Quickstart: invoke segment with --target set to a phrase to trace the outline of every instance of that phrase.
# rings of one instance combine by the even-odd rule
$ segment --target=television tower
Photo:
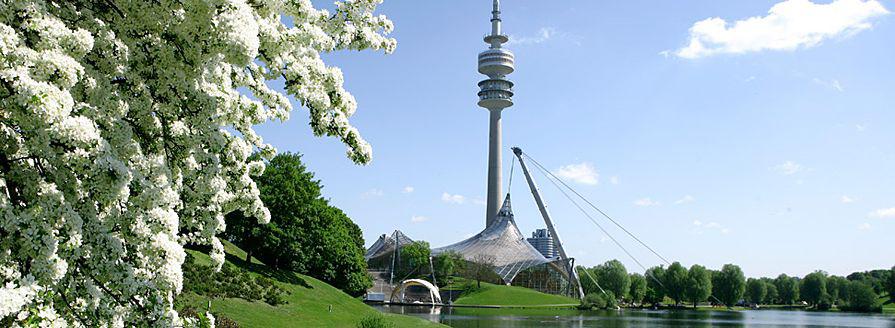
[[[499,0],[493,0],[493,5],[491,23],[491,34],[484,37],[484,42],[489,43],[489,48],[478,55],[478,72],[489,77],[477,84],[480,88],[478,105],[490,111],[488,171],[488,181],[486,223],[486,228],[497,222],[498,211],[501,205],[502,190],[502,180],[501,173],[502,167],[501,114],[502,110],[513,105],[513,83],[505,78],[514,71],[514,56],[512,52],[501,48],[501,44],[508,42],[508,36],[501,34],[501,24],[499,4]]]

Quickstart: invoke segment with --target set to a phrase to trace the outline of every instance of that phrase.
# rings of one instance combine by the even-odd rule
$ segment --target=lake
[[[659,310],[650,310],[628,309],[617,311],[581,311],[569,309],[491,309],[396,306],[378,305],[374,307],[384,312],[416,316],[458,328],[501,327],[511,328],[546,327],[880,327],[895,328],[895,317],[878,314],[856,314],[850,313],[771,310],[723,311]]]

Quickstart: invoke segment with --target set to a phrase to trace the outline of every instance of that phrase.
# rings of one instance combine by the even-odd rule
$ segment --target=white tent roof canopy
[[[438,255],[450,251],[457,252],[468,261],[475,261],[485,257],[493,261],[495,271],[505,283],[510,284],[519,272],[532,267],[550,262],[527,241],[516,225],[512,211],[509,193],[507,194],[504,202],[497,215],[497,222],[474,236],[454,244],[432,250],[432,255]]]

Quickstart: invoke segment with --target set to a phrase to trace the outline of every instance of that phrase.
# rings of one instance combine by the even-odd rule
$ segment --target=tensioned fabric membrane
[[[390,235],[381,235],[377,241],[367,250],[364,257],[366,261],[384,256],[392,256],[395,252],[396,247],[401,247],[413,243],[414,241],[408,237],[402,232],[400,230],[396,230]]]
[[[547,259],[526,240],[516,225],[512,211],[509,193],[498,213],[498,221],[476,235],[460,242],[432,250],[432,256],[451,251],[457,252],[468,261],[480,261],[485,259],[493,264],[495,271],[506,284],[510,284],[519,272],[529,268],[551,262],[556,259]]]

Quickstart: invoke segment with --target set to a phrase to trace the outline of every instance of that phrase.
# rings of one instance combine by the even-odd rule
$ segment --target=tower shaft
[[[489,110],[488,178],[487,185],[486,227],[490,226],[497,221],[497,216],[501,203],[502,190],[501,121],[502,110],[513,105],[512,97],[513,93],[512,89],[513,83],[505,77],[514,71],[514,57],[512,52],[501,48],[502,44],[508,41],[508,37],[501,34],[501,25],[499,0],[493,0],[491,23],[491,34],[484,37],[485,43],[489,44],[489,48],[478,55],[478,72],[489,77],[478,83],[480,88],[478,105]]]
[[[488,180],[486,223],[486,227],[491,226],[497,219],[497,214],[501,206],[502,186],[502,154],[501,149],[502,145],[501,116],[502,109],[490,109],[489,139]]]

